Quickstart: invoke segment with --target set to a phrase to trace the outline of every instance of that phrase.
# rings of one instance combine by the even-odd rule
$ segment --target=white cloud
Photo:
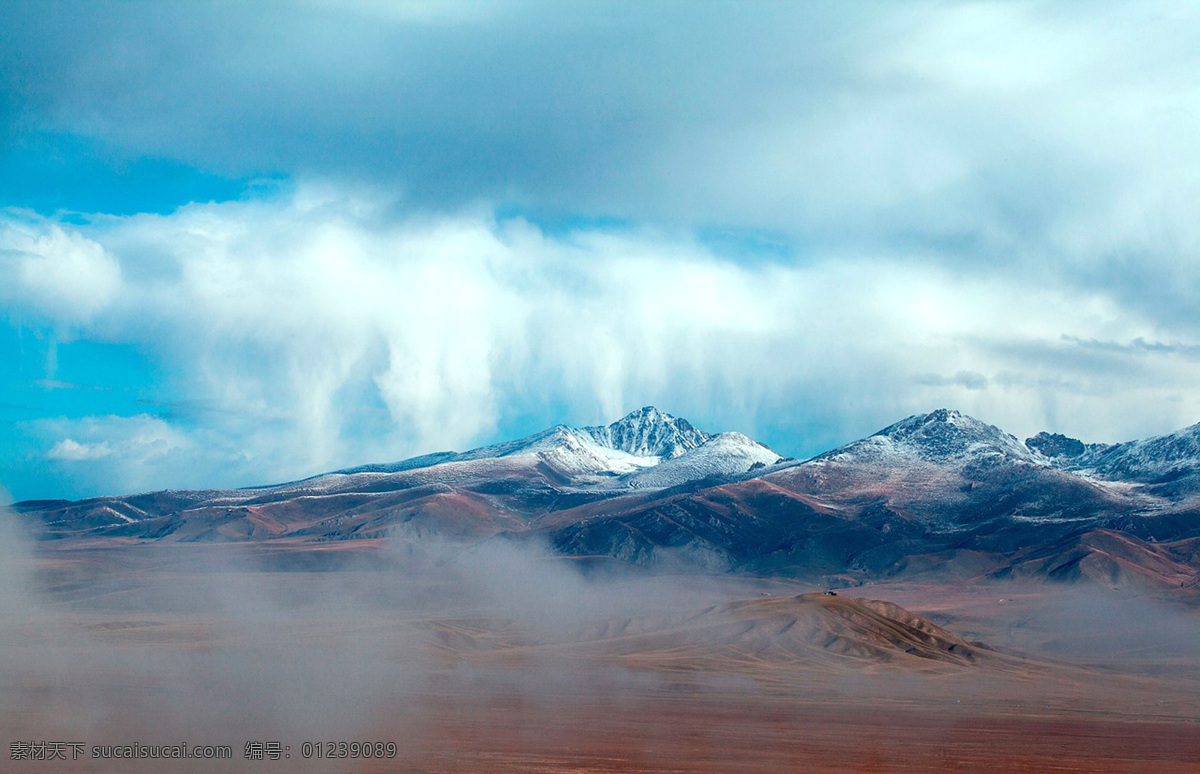
[[[189,432],[155,416],[141,414],[132,416],[91,416],[78,419],[46,418],[24,422],[20,425],[29,436],[49,442],[57,438],[44,455],[45,459],[58,466],[64,482],[90,492],[123,493],[167,487],[183,488],[200,479],[207,480],[217,473],[224,476],[236,476],[236,454],[229,451],[229,439],[222,439],[203,427]]]
[[[9,21],[42,57],[37,68],[11,67],[13,96],[30,125],[93,138],[98,145],[138,156],[177,158],[204,170],[239,175],[271,171],[405,193],[412,205],[444,213],[478,200],[527,205],[533,210],[627,217],[639,222],[768,229],[823,257],[912,251],[951,269],[1111,292],[1167,325],[1186,323],[1200,291],[1200,226],[1193,207],[1200,195],[1200,145],[1193,140],[1200,111],[1200,13],[1191,4],[1137,1],[1095,3],[1082,13],[1072,4],[1029,2],[645,5],[586,5],[564,9],[541,3],[330,3],[316,0],[238,10],[187,4],[161,16],[131,4],[82,4],[51,19],[32,8]]]
[[[459,449],[487,440],[520,415],[541,423],[606,421],[644,403],[657,403],[710,428],[758,431],[788,452],[862,435],[912,412],[944,405],[959,407],[1019,434],[1049,428],[1108,441],[1174,429],[1200,418],[1199,369],[1189,327],[1164,325],[1102,289],[1029,283],[1016,276],[966,276],[910,254],[822,260],[802,265],[726,261],[690,238],[646,232],[584,229],[553,237],[521,220],[499,221],[477,211],[453,217],[389,216],[387,208],[358,195],[312,197],[303,191],[291,199],[189,206],[171,215],[104,219],[87,228],[44,223],[39,228],[66,241],[95,244],[120,264],[121,288],[80,333],[136,346],[154,358],[172,400],[194,407],[187,418],[101,417],[33,423],[57,462],[91,458],[106,492],[122,481],[125,488],[258,483],[438,449]],[[80,323],[64,302],[41,307],[45,324]],[[821,439],[787,437],[797,427],[819,428]]]
[[[65,438],[55,444],[46,454],[47,459],[66,461],[70,462],[96,460],[111,455],[113,451],[106,441],[94,444],[81,444],[70,438]]]
[[[63,327],[84,323],[109,304],[118,291],[121,282],[120,265],[101,245],[74,231],[68,231],[54,223],[8,211],[0,220],[0,302],[10,310],[51,319]]]

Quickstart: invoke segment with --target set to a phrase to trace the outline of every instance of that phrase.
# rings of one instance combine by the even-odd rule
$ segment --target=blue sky
[[[494,441],[559,423],[596,424],[652,403],[710,430],[741,430],[794,457],[818,452],[920,411],[954,406],[1023,436],[1044,428],[1104,442],[1161,433],[1200,421],[1200,145],[1200,13],[1189,3],[578,3],[504,2],[48,3],[0,2],[0,483],[16,499],[81,496],[171,487],[240,486]]]

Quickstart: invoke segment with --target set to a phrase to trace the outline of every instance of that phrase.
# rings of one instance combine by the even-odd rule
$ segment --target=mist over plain
[[[1200,626],[1195,610],[1131,593],[994,583],[957,608],[951,596],[920,586],[863,587],[855,595],[927,600],[931,619],[1032,660],[1031,672],[979,669],[924,673],[884,664],[864,670],[767,663],[751,669],[725,651],[681,672],[601,639],[598,651],[594,633],[618,625],[631,633],[669,629],[672,650],[709,652],[714,644],[681,622],[739,600],[775,601],[815,589],[806,583],[691,572],[652,573],[633,569],[583,569],[535,544],[500,540],[471,545],[436,539],[415,540],[401,531],[367,549],[348,545],[295,548],[228,544],[110,546],[61,550],[39,542],[16,517],[4,514],[0,562],[4,731],[9,739],[51,739],[99,744],[231,744],[236,758],[232,762],[82,761],[63,771],[243,771],[242,747],[249,739],[281,740],[295,751],[302,740],[384,740],[398,743],[402,759],[427,766],[452,745],[455,723],[464,739],[501,732],[511,745],[535,744],[537,725],[566,712],[645,713],[637,746],[672,738],[683,707],[752,699],[758,710],[780,700],[790,713],[807,703],[837,709],[877,700],[931,710],[950,704],[975,714],[1028,705],[1098,707],[1141,679],[1171,678],[1170,664],[1188,658]],[[1084,689],[1077,677],[1044,670],[1039,660],[1084,662],[1107,672],[1115,690]],[[330,771],[329,763],[292,757],[288,770]],[[1166,695],[1169,708],[1178,714],[1180,698]],[[595,739],[615,738],[599,724]]]

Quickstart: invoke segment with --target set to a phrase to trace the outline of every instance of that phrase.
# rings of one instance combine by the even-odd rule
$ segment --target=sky
[[[1200,7],[1192,3],[1122,2],[378,2],[374,0],[162,3],[0,0],[0,483],[12,499],[71,498],[168,488],[247,486],[517,437],[554,425],[606,423],[651,404],[711,431],[741,430],[787,456],[805,457],[861,437],[914,413],[954,407],[1024,438],[1042,429],[1107,443],[1160,434],[1200,422]]]

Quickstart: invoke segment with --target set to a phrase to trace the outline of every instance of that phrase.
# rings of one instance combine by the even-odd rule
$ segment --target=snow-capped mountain
[[[696,428],[684,419],[675,417],[652,406],[645,406],[608,425],[577,428],[559,425],[524,438],[480,447],[462,453],[440,452],[389,464],[360,466],[335,472],[340,475],[363,473],[395,473],[473,461],[534,459],[550,465],[563,475],[592,475],[623,476],[682,456],[702,446],[713,437]],[[691,465],[698,477],[726,471],[730,463],[724,461],[711,470]],[[760,453],[754,452],[747,466],[758,460]],[[596,481],[579,481],[582,486]]]
[[[664,487],[712,476],[747,472],[754,464],[772,464],[780,458],[776,453],[740,434],[723,434],[712,436],[696,428],[684,419],[675,417],[652,406],[645,406],[608,425],[575,428],[559,425],[528,437],[447,456],[427,455],[434,465],[509,458],[527,458],[549,466],[559,475],[570,477],[574,486],[617,486]],[[663,468],[661,475],[650,475],[650,471]]]
[[[1090,578],[1108,583],[1194,584],[1200,575],[1200,424],[1159,438],[1113,445],[1090,445],[1062,436],[1041,434],[1024,443],[995,427],[948,408],[914,416],[806,461],[782,460],[775,452],[739,433],[707,434],[684,420],[646,406],[607,426],[576,428],[559,425],[528,437],[459,453],[441,452],[394,463],[356,467],[283,485],[241,490],[154,493],[86,500],[19,503],[14,508],[41,526],[45,537],[75,539],[310,541],[386,538],[402,528],[406,540],[435,535],[471,542],[499,535],[537,535],[563,554],[646,564],[692,556],[706,567],[856,580],[932,573],[961,577]]]
[[[996,455],[1012,460],[1034,462],[1034,455],[1015,437],[996,428],[955,410],[939,409],[928,414],[911,416],[885,428],[868,437],[821,455],[817,459],[842,459],[881,460],[896,456],[910,456],[932,462],[966,461]]]
[[[575,487],[626,486],[628,477],[640,471],[683,456],[701,447],[713,437],[690,424],[650,405],[634,411],[609,425],[578,428],[559,425],[523,438],[480,447],[463,452],[438,452],[396,462],[358,466],[280,486],[293,490],[352,491],[360,474],[396,474],[397,480],[426,482],[439,481],[455,483],[473,475],[494,476],[519,474],[522,468],[544,466]],[[674,467],[669,480],[679,484],[683,475],[705,476],[745,471],[764,456],[779,457],[772,452],[762,452],[747,446],[744,455],[727,448],[724,454],[710,454],[690,459],[689,464]],[[640,480],[639,486],[652,486],[648,480]],[[709,468],[704,466],[705,459],[712,459]],[[377,477],[372,485],[382,485]]]
[[[458,462],[506,458],[534,458],[553,467],[557,473],[569,476],[592,474],[618,475],[632,472],[657,463],[657,457],[639,456],[598,442],[585,430],[559,425],[523,439],[475,449],[455,456],[447,461]]]
[[[587,427],[582,430],[603,446],[641,457],[656,457],[667,459],[678,457],[702,445],[710,438],[708,434],[693,427],[687,420],[674,417],[652,406],[646,406],[631,413],[610,425]]]
[[[1182,479],[1200,476],[1200,423],[1166,435],[1116,444],[1087,444],[1064,436],[1041,433],[1027,441],[1027,445],[1042,452],[1057,466],[1067,470],[1082,472],[1102,479],[1147,484],[1168,484]]]
[[[1003,512],[1032,518],[1036,509],[1039,516],[1064,517],[1064,508],[1072,502],[1089,503],[1094,493],[1079,489],[1087,486],[1055,469],[1010,434],[955,410],[939,409],[928,414],[914,415],[870,435],[767,477],[797,491],[818,493],[841,502],[886,504],[893,511],[921,521],[957,529],[962,523],[994,516],[997,502],[1003,502]],[[1046,494],[1062,485],[1072,489],[1072,496],[1047,498]],[[1022,495],[1018,504],[1017,492],[1031,487],[1034,491]]]
[[[458,514],[501,512],[503,524],[483,516],[476,521],[476,534],[489,534],[519,513],[530,516],[635,490],[646,491],[719,476],[745,474],[757,465],[773,464],[780,456],[740,434],[709,435],[683,420],[648,405],[606,426],[579,428],[558,425],[527,437],[460,452],[439,452],[392,463],[360,466],[274,486],[193,493],[182,508],[180,497],[150,498],[169,507],[140,509],[132,504],[148,500],[146,496],[97,498],[77,503],[55,503],[44,509],[48,520],[69,530],[82,526],[93,531],[123,530],[129,534],[222,535],[227,538],[295,531],[298,517],[312,518],[300,528],[314,533],[326,530],[339,537],[372,535],[398,521],[408,521],[416,514],[443,513],[461,532]],[[286,508],[286,520],[274,525],[264,514]],[[664,465],[660,476],[640,475]],[[348,506],[356,513],[351,519],[343,513]],[[237,525],[221,524],[231,518]]]
[[[953,410],[943,409],[904,419],[876,433],[806,461],[774,465],[719,485],[691,491],[575,509],[583,518],[561,517],[552,538],[559,552],[580,555],[605,555],[636,563],[653,564],[656,556],[695,555],[708,563],[748,571],[827,575],[845,582],[904,574],[929,574],[953,577],[1027,577],[1175,586],[1196,579],[1198,560],[1189,542],[1200,538],[1200,501],[1168,498],[1078,475],[1055,466],[1043,451],[1028,448],[1002,430]],[[636,475],[650,478],[668,470],[662,465]]]

